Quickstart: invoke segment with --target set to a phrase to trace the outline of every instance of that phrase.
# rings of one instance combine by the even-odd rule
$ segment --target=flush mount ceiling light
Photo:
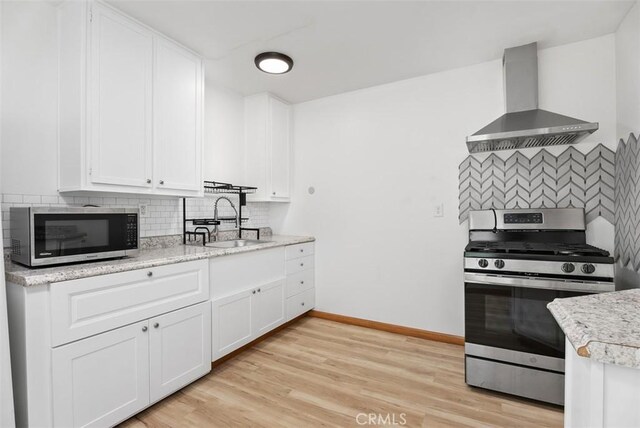
[[[289,72],[293,66],[293,59],[284,54],[276,52],[264,52],[256,56],[254,61],[257,68],[266,73],[273,74],[283,74]]]

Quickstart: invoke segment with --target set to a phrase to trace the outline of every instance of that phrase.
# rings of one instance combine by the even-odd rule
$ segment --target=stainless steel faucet
[[[218,213],[218,204],[220,200],[224,200],[228,201],[231,207],[235,213],[235,224],[236,230],[239,226],[240,220],[238,217],[238,211],[233,203],[228,197],[222,196],[216,199],[214,203],[214,220],[219,220]],[[218,239],[219,225],[215,223],[213,232],[211,232],[209,237],[211,242],[211,240],[217,241]]]

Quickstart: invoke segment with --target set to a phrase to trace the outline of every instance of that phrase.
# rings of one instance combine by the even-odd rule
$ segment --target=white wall
[[[626,140],[632,131],[637,137],[640,130],[640,2],[636,2],[634,6],[628,13],[620,25],[615,35],[616,47],[617,109],[617,137]]]
[[[500,59],[478,65],[353,92],[296,105],[294,109],[294,189],[291,206],[272,206],[272,225],[280,232],[316,235],[317,309],[330,312],[458,335],[463,335],[463,298],[462,255],[467,239],[467,226],[458,224],[458,165],[468,155],[464,138],[504,113]],[[539,52],[540,107],[587,120],[600,122],[600,130],[578,147],[585,152],[600,142],[614,148],[616,120],[614,36],[603,37]],[[613,242],[613,227],[605,226],[596,232]],[[434,205],[444,203],[444,217],[433,218]],[[317,190],[312,196],[306,191],[312,185]]]
[[[634,133],[636,137],[640,136],[640,2],[636,2],[634,6],[627,14],[615,34],[616,56],[616,79],[617,119],[617,138],[622,139],[626,142],[630,133]],[[628,269],[620,263],[616,267],[616,285],[618,289],[640,288],[640,273],[636,272],[630,265]]]
[[[2,28],[2,87],[2,149],[1,164],[3,193],[55,194],[57,187],[56,179],[57,75],[57,28],[56,9],[51,2],[19,2],[5,1],[3,5]]]

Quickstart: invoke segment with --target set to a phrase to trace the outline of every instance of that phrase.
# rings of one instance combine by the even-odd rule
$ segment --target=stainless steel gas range
[[[464,256],[465,302],[465,375],[467,384],[560,405],[564,404],[564,335],[546,307],[554,298],[572,297],[586,294],[614,291],[613,272],[613,260],[607,251],[586,244],[584,213],[582,209],[554,209],[483,210],[471,212],[469,219],[469,240]]]

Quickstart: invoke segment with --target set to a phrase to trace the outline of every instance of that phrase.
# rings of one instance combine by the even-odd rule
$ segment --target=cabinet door
[[[212,313],[212,353],[213,361],[250,342],[255,338],[252,328],[253,306],[255,302],[256,289],[243,291],[226,297],[213,300]]]
[[[151,183],[152,153],[152,76],[153,38],[149,31],[107,7],[94,3],[92,7],[90,65],[88,82],[90,111],[88,132],[90,159],[89,180],[94,183],[143,188],[151,188]]]
[[[182,191],[199,192],[202,188],[202,176],[201,172],[202,156],[202,111],[203,93],[201,60],[183,48],[163,38],[157,38],[155,46],[154,124],[154,154],[155,158],[154,173],[155,187],[161,192],[178,194]]]
[[[149,320],[150,360],[150,401],[154,402],[174,392],[209,372],[211,368],[211,302],[206,302],[175,311]]]
[[[285,280],[283,279],[258,287],[256,300],[254,320],[254,328],[255,336],[258,337],[262,335],[284,323],[286,318],[285,307]]]
[[[277,99],[269,97],[270,127],[270,133],[269,140],[270,148],[269,152],[270,164],[271,198],[275,200],[282,199],[288,199],[290,196],[290,127],[291,117],[290,106]]]
[[[149,354],[148,323],[144,321],[53,349],[52,355],[53,410],[54,426],[64,427],[111,426],[134,414],[149,404]]]

